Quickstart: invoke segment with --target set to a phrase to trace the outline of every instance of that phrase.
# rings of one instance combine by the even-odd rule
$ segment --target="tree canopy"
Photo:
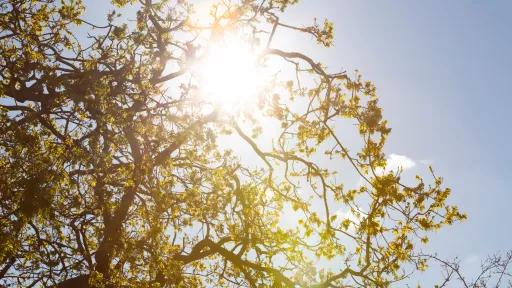
[[[357,73],[334,72],[304,53],[278,47],[276,39],[285,33],[298,33],[306,39],[326,47],[333,45],[333,24],[326,20],[299,27],[282,21],[288,8],[298,0],[261,0],[223,1],[211,7],[210,22],[192,21],[193,7],[188,1],[114,0],[112,10],[98,24],[87,17],[89,9],[80,0],[44,1],[3,0],[0,7],[0,285],[32,287],[340,287],[386,287],[407,277],[413,271],[427,269],[427,257],[418,252],[428,240],[428,233],[466,217],[447,202],[450,192],[431,168],[431,178],[408,185],[401,182],[400,171],[387,170],[384,144],[391,131],[380,107],[375,86]],[[201,82],[196,81],[192,67],[215,40],[233,32],[257,52],[258,66],[276,62],[289,72],[269,74],[264,86],[245,107],[224,107],[199,94]],[[361,179],[361,185],[352,188],[342,182],[347,170]],[[361,145],[349,145],[342,125],[354,129]],[[291,224],[282,224],[286,208],[294,212]],[[227,147],[226,141],[248,149],[250,154]],[[261,143],[267,135],[276,135],[268,146]],[[332,264],[320,269],[319,258]]]

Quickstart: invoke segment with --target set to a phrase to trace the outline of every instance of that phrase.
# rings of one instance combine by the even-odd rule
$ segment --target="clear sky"
[[[366,78],[376,83],[385,115],[393,129],[385,151],[407,156],[417,164],[408,173],[420,173],[428,167],[423,163],[432,163],[437,174],[444,177],[446,185],[453,188],[452,201],[469,214],[469,220],[438,232],[430,243],[431,250],[446,256],[459,256],[469,272],[478,268],[481,259],[488,254],[512,248],[512,195],[511,142],[512,122],[510,85],[512,81],[512,32],[511,1],[354,1],[317,0],[305,1],[290,10],[289,21],[295,23],[310,23],[314,15],[320,20],[326,17],[335,23],[335,46],[330,49],[313,48],[311,42],[301,42],[301,49],[306,49],[334,69],[359,70]]]

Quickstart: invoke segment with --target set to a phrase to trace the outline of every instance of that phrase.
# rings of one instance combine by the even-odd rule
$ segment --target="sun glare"
[[[262,75],[257,53],[247,42],[237,37],[232,36],[221,39],[210,44],[198,62],[194,65],[201,97],[214,105],[221,106],[226,109],[231,109],[240,107],[240,105],[246,105],[254,101],[263,83]]]

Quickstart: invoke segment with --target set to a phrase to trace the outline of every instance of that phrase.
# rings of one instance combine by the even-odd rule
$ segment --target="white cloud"
[[[387,169],[389,169],[395,171],[399,169],[406,170],[411,168],[415,166],[416,164],[414,161],[406,156],[393,153],[389,155],[387,162]]]
[[[388,156],[387,160],[387,164],[385,169],[377,169],[376,174],[381,175],[385,174],[385,173],[403,171],[407,170],[416,166],[416,164],[413,160],[406,156],[392,153]]]
[[[416,163],[410,158],[404,155],[394,154],[396,153],[391,153],[387,159],[387,163],[386,168],[379,168],[375,169],[375,173],[377,176],[381,176],[390,172],[397,173],[398,171],[402,172],[406,170],[410,169],[416,166]],[[368,184],[364,178],[360,177],[357,182],[357,187],[366,186]]]

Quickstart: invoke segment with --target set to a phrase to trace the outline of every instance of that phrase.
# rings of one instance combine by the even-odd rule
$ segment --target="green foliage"
[[[408,268],[426,269],[426,260],[415,252],[428,240],[428,232],[464,219],[465,215],[446,202],[450,192],[432,171],[433,184],[425,184],[420,177],[414,186],[403,185],[398,174],[382,173],[387,162],[382,148],[390,133],[373,84],[358,75],[352,79],[344,73],[332,74],[305,54],[274,49],[271,29],[296,30],[312,35],[323,46],[333,45],[333,24],[326,20],[322,26],[296,27],[280,22],[278,15],[296,1],[244,1],[220,4],[211,27],[198,27],[190,22],[191,5],[185,1],[154,2],[112,1],[120,9],[139,9],[132,24],[119,23],[117,12],[110,12],[103,23],[94,24],[81,18],[86,8],[81,1],[11,1],[0,2],[0,247],[0,284],[9,286],[110,287],[216,287],[235,286],[270,287],[387,286],[408,276]],[[187,65],[209,41],[200,41],[201,32],[216,38],[226,30],[239,29],[252,43],[269,42],[260,59],[278,58],[298,77],[278,81],[262,95],[258,105],[235,114],[213,109],[207,101],[196,96]],[[324,164],[329,161],[347,162],[366,184],[351,190],[340,184],[339,171]],[[355,125],[363,145],[352,153],[337,129],[340,122]],[[253,151],[261,166],[248,165],[245,156],[223,147],[221,137],[231,137]],[[264,149],[256,136],[269,134],[268,120],[281,129],[272,149]],[[281,223],[285,207],[291,207],[299,216],[291,227]],[[319,258],[331,260],[333,270],[317,269],[315,263]],[[74,37],[76,27],[90,29],[89,39]],[[334,207],[342,207],[353,216],[333,213]]]

